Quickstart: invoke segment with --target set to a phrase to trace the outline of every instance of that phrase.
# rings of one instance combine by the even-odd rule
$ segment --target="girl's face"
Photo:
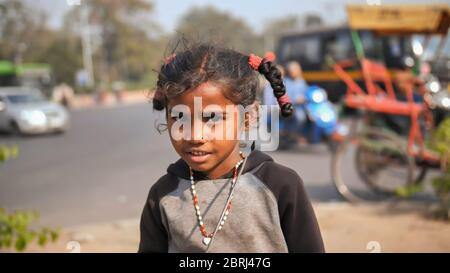
[[[209,177],[213,179],[227,173],[240,160],[239,149],[240,118],[237,105],[225,97],[220,87],[212,83],[207,82],[174,98],[170,99],[168,103],[167,112],[168,128],[172,144],[179,155],[192,169],[207,173]]]

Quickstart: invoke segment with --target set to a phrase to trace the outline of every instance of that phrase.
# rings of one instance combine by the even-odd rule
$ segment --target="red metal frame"
[[[344,61],[334,64],[335,73],[347,84],[347,92],[345,96],[345,102],[348,107],[389,114],[393,114],[409,116],[411,120],[411,125],[408,140],[408,154],[415,156],[420,155],[422,158],[430,160],[431,156],[424,148],[424,141],[420,129],[418,121],[419,115],[423,114],[427,116],[428,109],[424,103],[420,103],[414,102],[413,95],[413,83],[406,83],[405,88],[407,101],[400,101],[396,99],[391,76],[385,66],[379,63],[363,58],[361,61],[362,72],[367,91],[363,90],[351,77],[344,69],[355,64],[353,61]],[[413,148],[416,143],[420,146],[420,151],[415,151]],[[378,83],[384,83],[385,90],[380,87]]]

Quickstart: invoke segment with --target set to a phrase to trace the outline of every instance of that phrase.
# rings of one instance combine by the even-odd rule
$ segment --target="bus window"
[[[359,33],[360,37],[365,56],[370,59],[379,60],[380,58],[381,41],[370,32],[368,31],[362,31]]]
[[[388,37],[382,37],[383,45],[383,53],[384,61],[387,67],[391,68],[404,69],[405,64],[403,59],[409,54],[407,46],[407,42],[404,37],[390,36]]]
[[[388,41],[388,48],[391,56],[396,57],[401,57],[402,53],[400,42],[400,39],[397,37],[389,37],[387,41]]]
[[[450,36],[447,36],[446,39],[445,43],[442,49],[442,54],[441,52],[440,57],[444,57],[448,59],[450,59]]]
[[[321,57],[320,50],[320,42],[318,37],[305,36],[307,37],[302,37],[287,39],[283,41],[280,51],[281,58],[282,62],[297,61],[302,64],[302,68],[307,70],[320,68]]]
[[[348,32],[343,33],[339,33],[338,35],[330,37],[323,41],[324,54],[326,62],[329,61],[334,61],[334,62],[343,60],[350,59],[355,56],[354,51],[352,47],[352,43],[351,38]]]
[[[283,41],[281,44],[281,48],[278,55],[280,60],[283,60],[283,62],[290,59],[291,53],[291,43],[287,40],[281,40]]]
[[[293,60],[299,61],[304,69],[314,69],[320,66],[321,59],[320,58],[320,48],[319,41],[317,37],[308,37],[304,39],[296,39],[292,44],[291,51],[291,55]]]

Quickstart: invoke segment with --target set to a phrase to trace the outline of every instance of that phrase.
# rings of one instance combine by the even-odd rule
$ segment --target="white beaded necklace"
[[[198,196],[195,187],[195,183],[193,175],[193,171],[191,167],[189,167],[190,173],[191,191],[193,202],[197,217],[199,227],[203,237],[202,241],[204,245],[208,246],[212,238],[215,234],[215,232],[208,234],[205,227],[198,202]],[[233,189],[236,183],[238,175],[238,170],[240,165],[244,162],[244,157],[235,165],[233,173],[233,177],[231,183],[229,196],[227,199],[227,204],[225,207],[221,218],[219,219],[217,231],[222,229],[228,216],[229,212],[231,208],[231,200],[233,197]],[[241,154],[242,157],[242,153]]]

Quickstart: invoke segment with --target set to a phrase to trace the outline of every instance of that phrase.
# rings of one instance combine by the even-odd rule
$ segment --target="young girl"
[[[264,75],[272,86],[283,116],[289,116],[292,112],[292,105],[288,102],[280,72],[269,60],[206,44],[199,44],[172,55],[161,67],[153,103],[153,109],[166,112],[167,125],[172,145],[181,158],[167,168],[167,172],[151,188],[142,214],[139,252],[324,252],[323,243],[315,216],[301,179],[295,171],[277,163],[265,153],[255,150],[246,157],[240,150],[238,135],[247,127],[248,115],[234,115],[227,111],[209,111],[208,106],[215,105],[217,109],[245,107],[253,104],[259,88],[258,72]],[[232,138],[211,137],[218,127],[233,130]]]

